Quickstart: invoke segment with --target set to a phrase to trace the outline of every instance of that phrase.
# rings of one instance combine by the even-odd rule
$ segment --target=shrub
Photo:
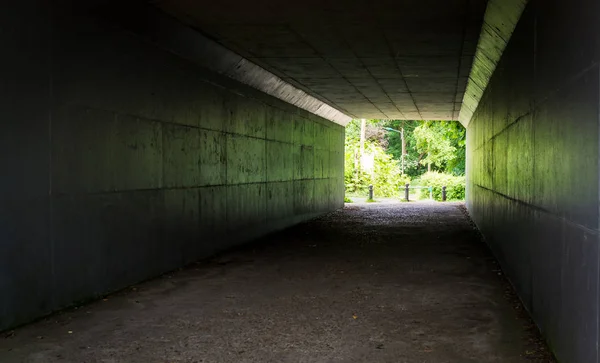
[[[419,183],[422,186],[431,186],[434,200],[441,201],[442,199],[442,186],[447,186],[447,200],[464,200],[465,196],[465,176],[455,176],[450,174],[435,172],[427,172],[421,176]],[[421,191],[421,198],[429,198],[429,192],[426,188]]]
[[[358,170],[355,161],[358,160],[359,148],[359,142],[356,140],[346,140],[345,170],[345,179],[346,193],[353,195],[361,195],[368,196],[368,186],[373,184],[375,197],[392,197],[400,195],[400,187],[410,182],[409,177],[401,174],[400,167],[397,161],[393,159],[391,155],[387,154],[383,148],[374,141],[368,140],[365,143],[365,153],[372,154],[374,161],[372,172],[368,173],[362,170]]]

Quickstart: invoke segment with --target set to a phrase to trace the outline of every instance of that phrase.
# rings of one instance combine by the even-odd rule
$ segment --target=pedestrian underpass
[[[520,323],[499,317],[515,317],[514,305],[506,303],[501,280],[506,276],[559,362],[598,363],[598,278],[599,102],[598,47],[600,3],[583,0],[478,0],[247,2],[232,0],[208,3],[183,0],[137,1],[92,0],[87,2],[26,0],[6,7],[0,14],[1,67],[0,198],[0,327],[4,355],[13,359],[42,357],[67,361],[88,354],[88,345],[109,361],[139,346],[161,358],[173,355],[184,361],[199,349],[218,362],[222,346],[250,361],[266,351],[247,348],[261,339],[280,350],[269,350],[274,360],[340,353],[341,360],[360,360],[370,351],[386,360],[415,353],[424,358],[519,361],[526,352]],[[269,297],[295,295],[291,290],[269,290],[269,285],[239,284],[240,289],[253,287],[256,299],[239,305],[220,295],[193,296],[207,306],[175,298],[191,287],[219,291],[190,269],[180,273],[199,283],[165,289],[158,281],[147,285],[171,291],[154,300],[171,307],[155,317],[146,315],[151,303],[137,304],[134,291],[102,302],[107,295],[260,238],[341,209],[344,197],[344,126],[353,118],[412,120],[459,120],[467,129],[467,210],[502,268],[501,278],[481,259],[460,258],[445,245],[435,245],[425,229],[409,260],[421,256],[421,267],[442,256],[449,261],[443,274],[422,270],[422,284],[411,288],[443,320],[425,319],[423,307],[413,320],[401,320],[395,295],[381,295],[383,310],[376,310],[376,304],[357,304],[361,297],[376,296],[377,285],[371,285],[372,294],[350,293],[371,274],[360,258],[399,262],[402,241],[385,237],[387,229],[369,232],[372,242],[363,246],[348,238],[351,249],[297,246],[298,261],[311,257],[336,260],[353,272],[343,256],[363,270],[324,300],[278,301],[270,321],[261,311],[238,311],[243,306],[268,308]],[[283,278],[256,257],[250,262],[203,267],[206,276],[255,267],[266,283]],[[454,293],[435,308],[427,282],[451,286]],[[439,221],[459,215],[450,205],[421,211]],[[296,276],[322,293],[328,284],[299,268]],[[465,227],[464,251],[488,253]],[[121,332],[144,331],[150,338],[135,344],[126,333],[113,333],[111,324],[121,324]],[[48,315],[88,301],[99,301],[87,312]],[[355,213],[364,213],[365,220],[352,226],[368,228],[370,209],[340,211],[350,224]],[[408,279],[404,264],[381,271],[389,279]],[[380,209],[381,220],[406,230],[405,221],[386,217],[396,212]],[[487,307],[466,308],[457,301],[479,301],[488,290]],[[263,331],[250,334],[249,322],[260,320]],[[294,329],[282,327],[287,318],[304,323]],[[306,315],[289,315],[288,307],[296,307]],[[51,315],[50,321],[17,328]],[[319,306],[329,298],[349,301]],[[451,240],[453,235],[440,232],[440,240]],[[462,288],[473,294],[469,299],[458,293]],[[388,293],[399,293],[403,287],[395,285]],[[73,315],[73,327],[61,319]],[[220,315],[226,323],[210,325]],[[326,315],[311,314],[315,305]],[[289,247],[273,245],[272,253]],[[320,326],[311,317],[324,317]],[[320,271],[333,279],[334,271]]]

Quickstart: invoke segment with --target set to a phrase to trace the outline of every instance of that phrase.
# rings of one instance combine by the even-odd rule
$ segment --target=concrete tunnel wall
[[[598,56],[600,29],[600,3],[596,1],[534,0],[529,3],[468,128],[467,136],[468,168],[468,209],[487,240],[560,362],[588,363],[598,362],[599,256],[598,244],[599,174],[599,77]]]
[[[344,128],[338,125],[228,79],[224,79],[155,46],[133,34],[91,18],[62,14],[44,1],[25,1],[7,6],[0,14],[2,53],[0,60],[2,88],[0,162],[4,172],[0,181],[0,331],[85,299],[103,294],[177,268],[231,246],[343,206]]]

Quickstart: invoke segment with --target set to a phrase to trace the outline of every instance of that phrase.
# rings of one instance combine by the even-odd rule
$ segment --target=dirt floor
[[[465,215],[462,203],[351,203],[345,209],[265,238],[253,244],[221,255],[178,272],[132,287],[94,303],[66,311],[0,336],[0,362],[397,362],[422,363],[553,362],[492,257]]]

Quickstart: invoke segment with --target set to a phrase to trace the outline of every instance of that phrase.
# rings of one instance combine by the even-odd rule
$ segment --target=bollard
[[[442,201],[446,201],[447,199],[447,197],[446,186],[443,186],[442,189]]]
[[[405,199],[408,203],[409,199],[409,184],[407,184],[409,183],[405,184]]]
[[[373,200],[374,199],[373,196],[373,185],[369,185],[369,200]]]

